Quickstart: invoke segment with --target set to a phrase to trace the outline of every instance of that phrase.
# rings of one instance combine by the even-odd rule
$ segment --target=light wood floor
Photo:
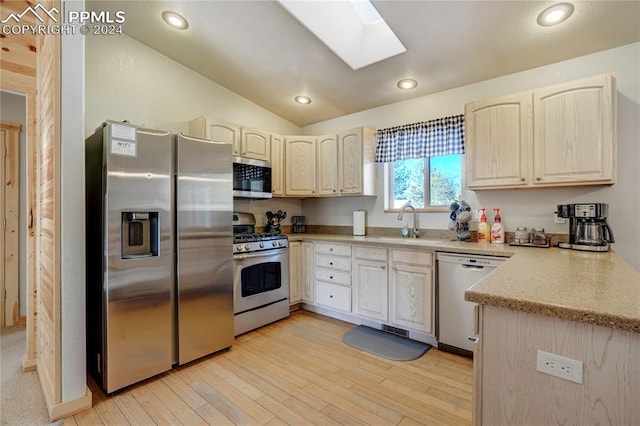
[[[405,362],[386,360],[352,348],[342,342],[342,335],[354,325],[304,311],[297,311],[289,318],[238,337],[231,349],[202,359],[123,390],[108,398],[92,383],[93,408],[66,419],[64,425],[106,424],[111,425],[129,424],[242,425],[296,425],[309,424],[332,425],[470,425],[472,406],[472,360],[431,349],[418,360]]]

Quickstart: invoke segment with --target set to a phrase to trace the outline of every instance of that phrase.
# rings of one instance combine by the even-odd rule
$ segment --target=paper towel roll
[[[353,212],[353,236],[365,236],[365,211],[358,210]]]

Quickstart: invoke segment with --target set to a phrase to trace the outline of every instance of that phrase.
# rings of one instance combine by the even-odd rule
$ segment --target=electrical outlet
[[[554,212],[554,223],[559,224],[564,224],[566,223],[566,219],[558,216],[557,212]]]
[[[537,352],[537,371],[557,377],[577,383],[581,385],[583,378],[583,362],[539,350]]]

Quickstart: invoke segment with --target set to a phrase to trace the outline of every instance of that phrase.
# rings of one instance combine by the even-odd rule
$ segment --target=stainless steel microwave
[[[238,198],[265,199],[272,198],[271,164],[267,161],[252,159],[241,157],[233,157],[233,197]]]

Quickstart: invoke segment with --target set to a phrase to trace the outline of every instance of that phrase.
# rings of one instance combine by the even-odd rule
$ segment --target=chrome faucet
[[[406,209],[410,209],[412,211],[413,221],[413,233],[412,238],[418,238],[420,234],[419,226],[418,223],[418,219],[415,208],[413,205],[411,200],[409,200],[400,208],[400,212],[397,218],[400,221],[402,221],[404,213]]]

